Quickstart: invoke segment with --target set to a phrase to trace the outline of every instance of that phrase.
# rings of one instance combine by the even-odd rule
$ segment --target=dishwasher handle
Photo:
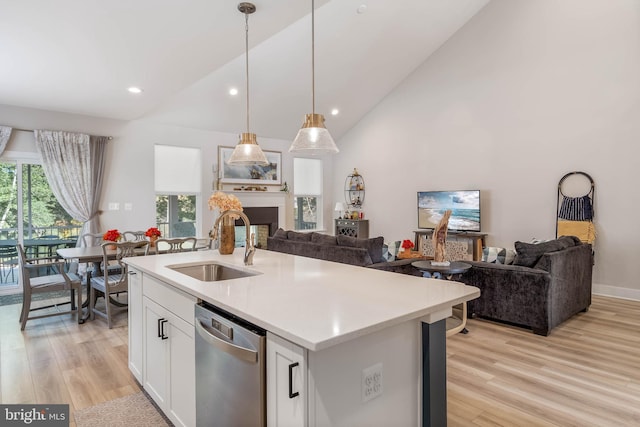
[[[217,337],[209,332],[200,319],[196,319],[195,328],[198,333],[206,342],[235,357],[251,363],[258,363],[258,352],[254,350],[239,346],[228,342],[222,339]]]

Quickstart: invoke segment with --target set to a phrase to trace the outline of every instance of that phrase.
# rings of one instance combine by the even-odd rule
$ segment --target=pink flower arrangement
[[[228,210],[232,210],[243,211],[242,205],[240,201],[236,196],[231,194],[227,194],[221,191],[217,191],[211,195],[208,201],[209,208],[210,210],[219,209],[221,213]],[[231,218],[236,219],[239,217],[236,215],[230,215]]]
[[[161,237],[161,232],[158,228],[154,227],[151,227],[145,232],[145,236],[150,237]]]
[[[111,229],[104,233],[103,238],[104,241],[109,241],[116,242],[120,240],[121,240],[122,236],[120,232],[116,229]]]

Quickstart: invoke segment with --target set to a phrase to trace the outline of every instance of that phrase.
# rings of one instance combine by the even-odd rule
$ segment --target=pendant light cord
[[[312,32],[311,38],[312,44],[311,52],[312,56],[312,114],[315,114],[315,27],[314,29],[315,23],[314,15],[315,9],[314,4],[314,0],[312,0],[312,10],[311,14],[312,24],[311,26]]]
[[[248,41],[248,33],[249,29],[248,22],[249,14],[245,12],[245,48],[246,82],[246,123],[247,133],[250,133],[249,122],[250,124],[249,115],[250,117],[249,108],[249,57],[248,52],[249,48]]]

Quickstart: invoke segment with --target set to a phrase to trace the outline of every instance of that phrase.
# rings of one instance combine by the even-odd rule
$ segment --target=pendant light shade
[[[246,125],[247,131],[240,134],[240,140],[231,155],[227,163],[231,165],[251,165],[256,164],[261,165],[265,165],[269,164],[264,153],[258,144],[256,134],[249,131],[249,75],[248,46],[248,16],[256,11],[255,5],[247,2],[243,2],[238,5],[238,10],[245,15],[245,54],[246,76]]]
[[[324,115],[315,113],[315,43],[314,36],[315,25],[314,12],[315,14],[314,0],[311,1],[312,10],[311,14],[312,20],[312,50],[312,113],[305,116],[305,120],[295,139],[289,149],[289,152],[311,154],[328,154],[338,153],[339,151],[333,139],[324,124]]]
[[[333,154],[339,151],[334,141],[329,132],[324,125],[324,116],[321,114],[306,114],[305,121],[302,127],[298,132],[289,150],[290,152],[294,152],[314,154]]]

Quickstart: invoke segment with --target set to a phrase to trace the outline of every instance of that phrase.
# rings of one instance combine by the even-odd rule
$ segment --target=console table
[[[470,241],[472,248],[472,259],[475,261],[481,261],[483,249],[486,244],[485,239],[487,235],[486,233],[458,231],[447,231],[447,239],[451,238],[451,240],[465,240]],[[418,251],[422,251],[420,235],[421,236],[431,237],[433,233],[433,229],[426,229],[422,230],[418,230],[414,231],[415,236],[414,243]]]
[[[368,220],[342,219],[335,219],[335,236],[342,235],[349,236],[359,238],[369,238],[369,224]]]

